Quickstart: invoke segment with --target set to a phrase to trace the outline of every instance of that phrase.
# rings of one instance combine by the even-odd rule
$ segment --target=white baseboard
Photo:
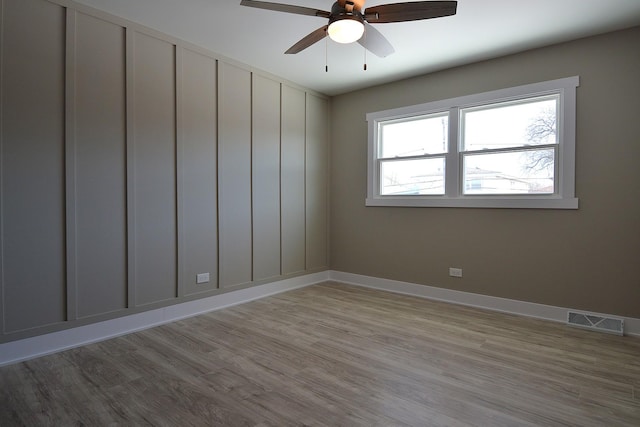
[[[452,303],[519,315],[565,323],[567,319],[567,312],[571,308],[566,308],[477,294],[417,284],[336,271],[331,270],[328,278],[333,281],[392,292]],[[608,317],[624,318],[625,335],[640,336],[640,319],[602,313],[596,313]]]
[[[354,285],[425,298],[559,322],[565,323],[568,309],[559,307],[483,295],[417,284],[336,271],[325,271],[292,278],[161,308],[52,333],[0,344],[0,366],[6,365],[115,337],[208,312],[213,311],[329,280]],[[640,336],[640,319],[616,316],[625,320],[625,335]],[[612,316],[605,313],[598,313],[605,316]]]
[[[0,344],[0,366],[6,365],[80,346],[96,342],[201,314],[262,298],[279,293],[327,281],[329,277],[329,271],[320,272],[292,278],[191,301],[83,326],[6,343]]]

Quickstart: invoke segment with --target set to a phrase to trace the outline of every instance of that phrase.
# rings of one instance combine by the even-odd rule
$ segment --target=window
[[[575,177],[575,94],[579,81],[578,76],[563,79],[367,114],[369,134],[368,206],[476,207],[577,209],[579,200],[574,197]]]
[[[380,165],[380,193],[384,195],[419,194],[445,195],[444,179],[445,155],[448,149],[448,114],[439,113],[396,120],[391,120],[380,123],[379,159]]]

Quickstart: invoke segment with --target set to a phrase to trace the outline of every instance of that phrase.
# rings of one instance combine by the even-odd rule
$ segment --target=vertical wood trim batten
[[[323,123],[326,127],[326,132],[322,141],[326,148],[326,155],[324,164],[325,170],[325,178],[324,182],[325,188],[325,194],[324,207],[326,216],[325,217],[325,237],[326,241],[325,252],[325,266],[328,267],[331,265],[331,231],[331,208],[330,204],[331,196],[331,146],[330,142],[331,138],[331,117],[330,113],[331,109],[331,98],[324,103],[324,117],[327,121]]]
[[[279,106],[280,110],[279,125],[280,126],[279,133],[279,176],[278,189],[280,197],[279,198],[279,204],[280,208],[279,211],[280,233],[280,269],[279,273],[281,277],[284,271],[283,264],[283,240],[282,236],[283,232],[283,228],[282,213],[283,209],[282,198],[282,181],[283,167],[282,163],[283,153],[282,147],[283,133],[283,101],[284,85],[280,82],[280,91]]]
[[[215,152],[215,162],[216,180],[214,188],[215,193],[216,231],[216,284],[215,288],[220,289],[220,223],[219,184],[220,180],[219,165],[220,130],[220,70],[220,62],[216,58],[215,63],[215,102],[216,106],[215,111],[215,137],[216,141]]]
[[[136,266],[135,253],[135,164],[135,132],[134,125],[135,121],[134,96],[134,89],[135,65],[134,61],[135,41],[134,39],[135,31],[129,27],[125,27],[125,52],[126,74],[125,78],[126,86],[126,120],[126,189],[127,229],[126,233],[127,237],[127,308],[135,307],[135,270]]]
[[[221,101],[220,90],[221,70],[220,61],[216,59],[216,109],[215,113],[216,119],[216,159],[215,163],[216,173],[216,184],[215,188],[216,194],[216,241],[217,246],[216,261],[217,266],[216,271],[216,288],[221,289],[221,279],[220,268],[221,264],[220,259],[221,250],[220,231],[221,227],[220,226],[220,184],[221,180],[220,165],[220,121]]]
[[[78,315],[77,302],[78,298],[77,267],[77,258],[76,187],[76,31],[77,11],[66,7],[65,84],[65,134],[64,138],[65,156],[65,191],[66,207],[65,211],[66,225],[66,298],[67,304],[66,311],[67,321],[77,319]]]
[[[253,169],[254,165],[254,155],[253,151],[254,139],[254,116],[253,108],[255,92],[255,87],[254,78],[255,74],[251,71],[249,81],[250,85],[249,92],[250,90],[249,117],[250,115],[249,144],[249,204],[251,229],[250,238],[251,243],[250,258],[250,275],[251,281],[255,281],[255,267],[254,262],[255,258],[254,251],[254,237],[255,233],[254,214],[254,201],[253,194],[254,190],[253,179],[254,173]]]
[[[185,266],[185,253],[186,255],[185,240],[184,207],[184,194],[183,190],[184,182],[184,160],[183,156],[184,140],[183,103],[184,103],[183,88],[183,81],[184,77],[183,68],[183,54],[184,48],[174,45],[175,59],[175,134],[176,172],[176,240],[177,249],[176,254],[176,277],[177,283],[176,296],[181,297],[185,295],[185,282],[184,278]]]
[[[322,164],[324,173],[322,184],[324,187],[324,211],[325,215],[324,220],[324,233],[325,245],[324,252],[325,256],[324,261],[324,266],[328,268],[331,264],[330,255],[331,239],[330,235],[331,225],[331,212],[330,208],[331,192],[331,178],[330,174],[331,166],[331,146],[330,142],[331,134],[331,119],[330,115],[331,107],[331,100],[329,99],[324,101],[323,106],[323,120],[324,132],[321,142],[324,148],[325,158]]]
[[[4,93],[3,89],[4,85],[4,75],[3,71],[4,67],[4,0],[0,0],[0,335],[5,335],[4,284],[4,255],[3,251],[4,245],[4,218],[3,214],[4,210],[3,192],[4,184],[3,175],[4,171],[3,166],[3,154],[4,146],[3,141],[4,129],[3,122],[4,112],[3,105]]]
[[[308,225],[307,208],[307,159],[307,148],[309,128],[308,130],[309,120],[308,116],[309,112],[309,94],[305,90],[304,95],[305,100],[304,105],[305,110],[304,113],[304,135],[302,143],[303,143],[303,201],[304,223],[303,227],[304,241],[304,269],[305,271],[309,269],[308,254],[308,238],[309,238],[307,230]]]

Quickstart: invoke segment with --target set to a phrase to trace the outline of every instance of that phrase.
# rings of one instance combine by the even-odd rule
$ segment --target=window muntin
[[[567,78],[399,108],[367,114],[369,137],[367,206],[470,207],[578,209],[578,200],[575,196],[575,121],[576,89],[579,84],[579,76]],[[415,123],[431,118],[431,137],[426,142],[422,135],[430,133],[418,127],[426,125]],[[402,134],[403,129],[410,135],[403,138],[391,137],[403,142],[395,145],[389,135]],[[434,124],[445,116],[448,129],[444,132]]]

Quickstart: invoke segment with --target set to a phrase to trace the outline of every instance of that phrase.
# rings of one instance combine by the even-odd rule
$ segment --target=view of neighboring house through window
[[[579,77],[568,78],[368,114],[369,130],[369,181],[367,206],[425,206],[478,207],[577,208],[577,201],[574,197],[575,127],[575,93]]]

